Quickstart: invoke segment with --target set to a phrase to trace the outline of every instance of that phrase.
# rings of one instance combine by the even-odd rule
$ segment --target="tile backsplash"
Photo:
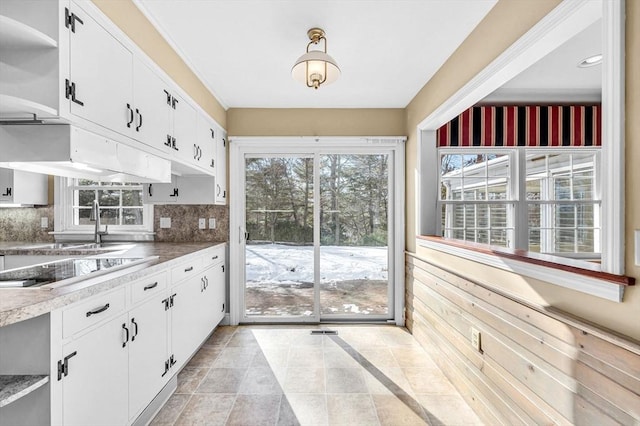
[[[209,205],[156,205],[154,208],[154,219],[155,241],[162,242],[227,242],[229,239],[229,211],[227,206]],[[171,218],[171,229],[160,228],[160,218]],[[198,222],[200,218],[205,218],[205,229],[201,230],[198,226]],[[208,229],[210,218],[214,218],[216,223],[215,229]]]
[[[154,210],[154,219],[155,241],[164,242],[227,242],[229,238],[229,215],[227,206],[207,205],[155,205]],[[54,231],[54,206],[45,206],[43,207],[17,208],[0,208],[0,241],[54,242],[54,237],[48,233]],[[171,217],[171,229],[160,229],[160,217]],[[205,218],[206,229],[200,230],[197,223],[200,218]],[[41,217],[47,217],[48,223],[48,228],[41,228]],[[210,218],[214,218],[216,223],[215,229],[208,229]]]
[[[43,206],[41,207],[7,208],[0,208],[0,241],[18,241],[41,242],[53,242],[55,238],[47,233],[54,230],[54,206]],[[41,228],[41,218],[47,217],[48,224],[48,228]]]

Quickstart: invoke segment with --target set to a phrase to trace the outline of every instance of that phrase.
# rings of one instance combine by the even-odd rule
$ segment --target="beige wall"
[[[97,7],[110,19],[161,68],[214,119],[224,128],[227,129],[226,116],[226,111],[200,80],[134,4],[131,0],[93,0]]]
[[[283,109],[237,108],[232,108],[227,111],[228,133],[232,136],[405,136],[405,120],[404,109]]]
[[[640,309],[640,288],[629,287],[626,291],[623,303],[615,303],[566,289],[544,282],[524,277],[424,248],[415,248],[415,192],[414,172],[416,165],[416,126],[437,107],[483,68],[559,2],[555,0],[531,2],[512,0],[501,0],[407,107],[407,132],[409,136],[407,150],[407,226],[406,233],[408,250],[439,264],[444,268],[474,280],[493,286],[499,290],[542,306],[561,310],[588,320],[621,334],[640,340],[640,323],[636,320]],[[634,265],[633,231],[640,228],[640,194],[635,183],[640,182],[640,169],[636,166],[640,158],[640,120],[635,119],[640,113],[640,1],[627,1],[626,40],[626,161],[626,271],[629,276],[640,278],[640,267]]]

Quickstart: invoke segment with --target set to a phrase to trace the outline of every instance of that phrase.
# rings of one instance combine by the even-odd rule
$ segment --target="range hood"
[[[63,124],[59,125],[0,125],[0,166],[20,170],[66,177],[81,178],[113,182],[167,183],[171,181],[171,165],[170,161],[122,143],[114,141],[77,127],[70,125]]]

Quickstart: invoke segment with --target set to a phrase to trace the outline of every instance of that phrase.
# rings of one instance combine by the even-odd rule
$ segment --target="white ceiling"
[[[299,108],[304,107],[331,108],[404,108],[489,11],[498,0],[169,0],[134,0],[137,4],[225,107]],[[328,45],[328,53],[336,60],[342,71],[341,77],[333,84],[313,90],[291,79],[291,68],[298,57],[306,51],[308,29],[315,26],[325,29]]]
[[[530,101],[537,102],[597,102],[601,100],[602,70],[601,65],[584,68],[576,66],[586,58],[602,52],[602,20],[600,19],[548,54],[540,60],[505,84],[482,101],[482,103],[504,103]]]

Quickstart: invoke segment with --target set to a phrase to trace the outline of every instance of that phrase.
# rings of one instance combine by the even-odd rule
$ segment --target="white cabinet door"
[[[0,206],[5,203],[44,205],[48,204],[48,179],[47,175],[10,169],[0,168]]]
[[[144,203],[157,204],[177,203],[182,204],[215,204],[215,180],[213,176],[204,175],[202,176],[196,176],[178,177],[174,175],[171,184],[144,184],[144,195],[143,199]]]
[[[216,139],[217,144],[216,145],[216,204],[226,204],[227,194],[227,163],[226,159],[227,139],[227,133],[223,130],[219,130],[219,135]]]
[[[210,289],[214,294],[214,301],[213,305],[214,309],[214,317],[213,321],[215,327],[224,319],[226,309],[226,267],[224,263],[214,266],[212,282]]]
[[[143,202],[149,204],[162,204],[179,202],[180,192],[178,185],[178,177],[172,174],[171,183],[147,184],[144,185]]]
[[[173,152],[166,140],[171,135],[170,114],[171,97],[168,86],[161,78],[146,65],[138,59],[134,59],[134,83],[133,87],[134,101],[135,124],[133,137],[145,144],[165,152]]]
[[[131,339],[129,343],[129,418],[134,419],[152,400],[167,382],[171,376],[165,368],[165,363],[168,359],[168,316],[164,301],[167,295],[163,292],[153,297],[129,312],[129,322],[131,333]]]
[[[198,113],[197,132],[197,145],[200,149],[202,154],[198,164],[209,173],[215,176],[216,156],[216,140],[217,126],[207,117],[203,113]]]
[[[12,169],[8,169],[0,168],[0,202],[11,203],[13,200],[14,189],[13,180],[13,176],[14,174]]]
[[[196,142],[196,134],[197,118],[196,110],[181,97],[174,93],[172,96],[173,122],[173,128],[172,137],[176,139],[174,144],[172,139],[173,147],[176,152],[177,157],[190,164],[196,164],[195,155],[193,146]]]
[[[76,4],[71,2],[71,10],[77,17],[74,26],[75,31],[70,33],[70,60],[69,93],[71,113],[128,136],[135,121],[135,113],[132,103],[132,53]]]
[[[67,372],[61,376],[63,393],[63,424],[70,426],[103,425],[107,426],[128,424],[128,346],[125,327],[129,328],[126,313],[115,318],[92,331],[71,341],[63,346],[63,356],[67,364]]]
[[[220,322],[224,318],[225,302],[225,268],[224,264],[218,264],[205,271],[205,279],[206,285],[204,293],[205,298],[203,312],[203,320],[204,328],[202,332],[204,336],[208,335]]]
[[[182,366],[194,352],[202,341],[201,330],[201,313],[203,286],[202,274],[198,274],[197,276],[187,279],[182,283],[173,288],[171,292],[173,296],[173,305],[170,310],[171,314],[171,351],[178,368]]]

